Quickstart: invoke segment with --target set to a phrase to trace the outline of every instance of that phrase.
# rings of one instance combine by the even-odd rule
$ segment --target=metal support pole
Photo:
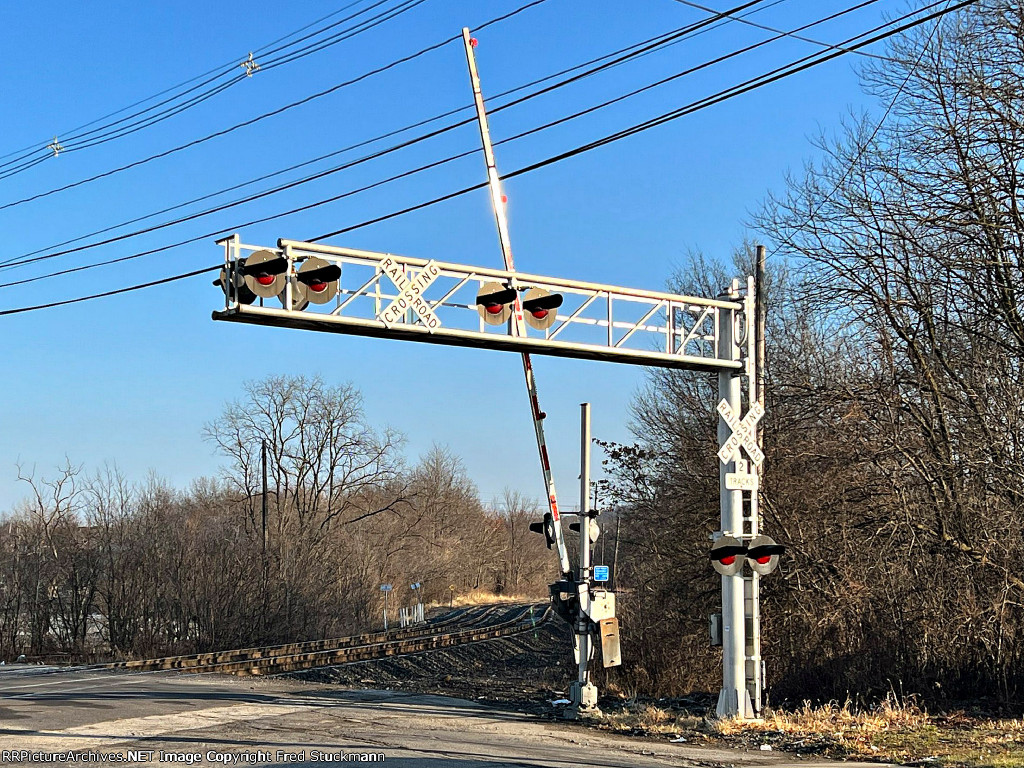
[[[266,616],[268,608],[268,590],[269,586],[268,567],[268,539],[267,516],[268,487],[267,452],[267,444],[264,438],[261,445],[262,465],[262,492],[261,507],[262,529],[262,576],[261,595],[262,599],[261,624],[265,632],[266,626]]]
[[[621,525],[621,509],[616,510],[616,521],[615,542],[613,550],[611,577],[611,584],[609,588],[613,591],[616,591],[619,584],[617,570]]]
[[[765,406],[765,348],[766,306],[764,300],[764,294],[766,250],[764,245],[756,245],[756,260],[754,281],[755,329],[756,360],[755,364],[756,400],[764,409]],[[763,421],[758,426],[758,444],[763,450]]]
[[[590,480],[591,433],[590,414],[590,403],[581,403],[581,462],[580,489],[581,493],[580,520],[580,563],[579,582],[588,582],[590,577]]]
[[[589,615],[591,606],[591,568],[590,555],[591,551],[590,526],[590,466],[591,442],[590,403],[582,403],[581,408],[581,443],[580,506],[579,566],[577,577],[579,612],[575,629],[575,647],[578,670],[577,679],[570,688],[570,704],[569,712],[572,716],[597,710],[597,690],[590,679],[589,665],[594,653]]]
[[[755,271],[753,286],[754,298],[755,392],[751,399],[765,409],[766,373],[766,313],[765,290],[766,250],[765,245],[757,245]],[[761,655],[761,641],[759,575],[755,573],[751,584],[751,647],[749,652],[748,667],[752,667],[754,684],[752,693],[755,714],[760,715],[764,705],[764,665]],[[763,465],[755,470],[759,477],[756,490],[751,493],[750,512],[753,535],[759,535],[762,523],[760,500],[764,470]],[[763,419],[757,426],[757,444],[760,449],[764,449]]]
[[[730,576],[722,575],[723,657],[723,683],[716,710],[720,717],[753,717],[752,707],[745,683],[745,629],[744,580],[741,574]],[[742,491],[727,489],[726,474],[737,471],[736,461],[720,462],[720,525],[723,534],[739,537],[743,536],[743,506]],[[719,309],[718,314],[718,333],[719,355],[728,360],[739,360],[740,356],[736,336],[736,313],[732,310]],[[719,399],[726,401],[734,414],[741,413],[741,380],[739,372],[724,371],[719,373]],[[719,446],[723,448],[732,431],[721,416],[718,423]],[[728,300],[735,300],[739,294],[738,284],[735,280],[727,295]]]

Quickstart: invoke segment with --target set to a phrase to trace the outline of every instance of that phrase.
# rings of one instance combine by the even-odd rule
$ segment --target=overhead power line
[[[467,118],[349,162],[263,191],[257,194],[165,222],[85,245],[56,251],[39,256],[34,253],[0,262],[0,268],[10,268],[25,265],[122,241],[171,226],[200,218],[255,201],[379,158],[425,140],[474,122],[475,118]],[[606,69],[620,65],[631,56],[640,56],[650,52],[653,46],[645,42],[624,49],[634,51],[628,56],[614,57],[618,52],[606,55],[548,77],[531,82],[540,83],[567,72],[584,68],[595,60],[608,59],[603,64],[579,75],[568,78],[541,90],[530,93],[503,104],[492,110],[493,115],[530,99],[593,75]],[[758,45],[739,50],[674,76],[643,87],[578,112],[504,139],[498,143],[503,144],[589,114],[636,94],[699,70],[719,61],[750,49]],[[724,14],[705,19],[669,34],[657,36],[654,40],[667,45],[678,41],[680,31],[699,34],[698,30],[706,27]],[[372,184],[369,188],[472,155],[476,151],[468,151],[387,179],[382,182]],[[68,269],[30,279],[0,284],[0,289],[20,285],[68,273]],[[522,85],[498,95],[499,97],[522,90]],[[742,4],[736,8],[747,7],[761,1],[753,0]],[[333,202],[352,194],[345,193],[326,202]],[[463,110],[449,111],[438,117],[450,116]],[[110,262],[99,262],[85,267],[104,266]],[[371,139],[352,146],[366,145],[376,139]],[[434,121],[433,117],[416,125]],[[864,0],[865,5],[879,0]],[[836,13],[821,20],[833,18]],[[466,109],[472,109],[472,104],[468,104]],[[295,210],[281,215],[291,215]],[[339,154],[344,151],[339,151],[330,155]],[[226,228],[237,228],[241,225]]]
[[[74,144],[64,151],[71,152],[94,147],[139,131],[182,113],[210,99],[230,87],[247,79],[249,74],[239,73],[226,82],[193,97],[183,103],[156,114],[91,138],[87,141]],[[325,48],[347,40],[376,27],[422,4],[428,0],[405,0],[399,6],[372,17],[340,33],[332,38],[330,43],[295,54],[286,60],[265,62],[259,65],[260,72],[295,61]]]
[[[461,38],[460,34],[456,35],[400,58],[331,87],[229,127],[141,159],[94,175],[84,179],[0,205],[0,211],[51,196],[128,170],[191,148],[278,115],[319,98],[326,96],[438,49]],[[547,0],[534,0],[508,13],[492,18],[478,27],[479,30],[505,20],[546,1]]]
[[[188,278],[220,269],[222,265],[217,265],[200,269],[139,284],[85,296],[23,308],[4,310],[0,310],[0,316],[15,314],[42,309],[52,308],[135,291]]]
[[[234,61],[207,74],[213,76],[140,111],[81,133],[63,134],[60,140],[61,153],[74,152],[116,139],[160,122],[176,115],[247,79],[247,75],[238,73],[239,61]],[[302,51],[303,55],[321,50],[379,26],[388,20],[418,5],[426,0],[402,0],[398,5],[362,21],[332,36],[329,43],[306,51]],[[52,157],[49,145],[36,145],[15,158],[0,164],[0,179],[6,178]],[[335,24],[311,34],[317,35],[373,9],[390,0],[379,0],[368,7],[345,17]],[[270,69],[288,61],[270,58],[259,69]],[[209,89],[192,96],[182,103],[173,103],[188,94],[198,91],[209,85]],[[158,110],[168,104],[174,104],[165,110],[143,117]],[[226,82],[211,85],[226,76],[230,76]],[[132,108],[126,108],[112,114],[117,115]],[[143,118],[133,123],[127,122],[139,117]],[[161,93],[177,90],[177,86]],[[300,41],[294,41],[283,49]],[[136,103],[148,101],[151,97]]]
[[[258,177],[212,192],[66,240],[0,261],[0,269],[36,262],[30,257],[67,246],[85,239],[99,235],[213,198],[369,145],[474,108],[472,102],[348,146]],[[717,13],[715,19],[699,21],[621,48],[496,94],[491,98],[500,99],[531,87],[633,51],[638,59],[655,51],[649,44],[665,40],[665,47],[683,41],[676,33],[687,30],[692,33],[687,37],[695,37],[731,21],[738,20],[778,5],[788,0],[776,0],[737,16],[737,11],[752,5],[749,1],[727,11]],[[49,254],[44,259],[89,249],[110,242],[105,240]],[[478,31],[505,18],[498,17],[477,28]],[[609,64],[609,68],[624,63],[624,59]],[[716,21],[720,23],[708,25],[708,21]],[[126,237],[134,236],[138,233],[129,233]],[[497,111],[506,108],[502,105]]]
[[[0,267],[7,268],[25,265],[109,244],[203,217],[269,196],[350,168],[405,148],[474,122],[475,118],[467,118],[343,164],[244,198],[149,227],[87,244],[38,256],[33,253],[0,262]],[[625,56],[617,56],[621,51],[610,54],[527,84],[540,83],[567,72],[580,69],[595,61],[606,60],[603,64],[491,109],[494,114],[622,63],[630,58],[645,55],[658,45],[667,45],[678,41],[683,33],[696,33],[724,15],[720,15],[697,22],[656,38],[627,48],[631,53]],[[497,144],[504,144],[590,113],[709,65],[746,51],[750,47],[712,61],[605,102],[505,139]],[[438,163],[432,163],[409,173],[414,173],[473,154],[473,150],[451,156]],[[67,270],[36,278],[0,284],[0,288],[15,286],[36,280],[66,274]],[[500,94],[496,98],[520,91],[527,86],[520,86]],[[761,0],[749,0],[736,8],[741,9],[755,4]],[[439,118],[460,112],[462,108],[443,113]],[[408,174],[400,174],[384,182],[402,178]],[[362,146],[376,140],[372,139],[349,148]],[[431,122],[438,118],[432,118],[413,125]],[[863,5],[872,3],[878,0],[864,0]],[[106,261],[92,266],[105,266]],[[346,151],[340,150],[325,157]]]
[[[57,271],[35,277],[0,284],[0,289],[17,286],[135,259],[222,234],[226,231],[242,228],[288,216],[341,200],[473,154],[478,150],[473,149],[405,171],[379,181],[292,209],[219,229],[185,240],[127,256]],[[739,50],[634,90],[616,98],[527,130],[497,142],[496,147],[539,132],[618,102],[683,75],[688,74],[712,63],[729,58],[739,53],[758,47],[758,43]],[[471,122],[470,119],[410,140],[313,176],[318,178],[389,153],[422,140],[445,132],[453,127]],[[766,75],[762,75],[703,99],[693,102],[685,107],[689,113],[711,105],[706,103],[709,99],[724,100],[722,97],[737,89],[754,83],[763,78],[777,73],[797,64],[813,59],[813,54],[774,70]],[[139,234],[143,234],[223,210],[229,207],[256,199],[251,196],[240,201],[149,228],[110,239],[102,244],[107,244]],[[924,6],[893,21],[887,22],[852,38],[846,42],[854,41],[918,13],[930,6]],[[801,30],[822,23],[859,7],[854,6],[797,28]],[[491,111],[496,112],[550,90],[544,89],[503,105]],[[311,179],[307,178],[284,185],[276,189],[263,193],[263,196],[294,187]],[[59,253],[28,260],[22,263],[42,260],[61,254]],[[342,231],[364,226],[383,219],[375,219]],[[865,0],[861,5],[867,5],[876,0]],[[931,5],[938,5],[946,0],[936,0]],[[423,206],[418,206],[398,213],[405,213]],[[841,53],[848,52],[846,48],[837,50]],[[570,82],[576,78],[571,78],[563,82]],[[439,199],[430,204],[443,201]],[[468,189],[457,194],[464,194]]]
[[[975,4],[978,0],[962,0],[938,11],[890,29],[882,33],[857,42],[861,38],[885,26],[878,27],[845,40],[833,52],[813,54],[705,98],[641,122],[575,148],[523,167],[503,175],[503,179],[515,178],[643,132],[777,81],[895,35],[952,12]],[[483,182],[410,207],[311,238],[306,239],[310,242],[317,242],[454,198],[485,187],[487,183]],[[936,1],[900,17],[890,24],[898,22],[925,9],[941,4],[942,0]]]
[[[231,60],[190,78],[130,104],[117,110],[65,131],[59,135],[69,135],[107,119],[139,106],[215,73],[227,70],[233,71],[238,64],[238,56]],[[339,9],[272,41],[261,48],[255,49],[257,54],[262,53],[265,48],[283,41],[307,29],[368,0],[356,0]],[[0,160],[32,150],[38,149],[40,144],[34,144],[0,155]]]
[[[664,113],[570,150],[520,168],[505,175],[505,179],[514,178],[537,170],[637,134],[734,97],[777,81],[900,33],[974,4],[978,0],[962,0],[928,15],[888,29],[882,33],[860,40],[885,25],[854,36],[842,42],[835,51],[807,56],[696,102]],[[480,182],[429,200],[312,238],[307,239],[311,242],[315,242],[418,210],[485,188],[488,182]],[[109,292],[65,301],[1,311],[0,316],[47,308],[114,294]],[[189,276],[196,273],[186,273],[161,280],[121,289],[115,292],[122,293]],[[911,12],[888,24],[892,24],[941,3],[935,2]],[[123,261],[145,255],[141,253],[115,260]],[[211,267],[201,271],[210,271],[217,267]],[[149,251],[164,250],[174,246]]]
[[[798,40],[834,50],[836,46],[804,36],[796,34],[792,31],[786,32],[770,26],[751,21],[742,17],[735,17],[730,14],[730,19],[759,29],[776,33]],[[690,0],[675,0],[677,3],[709,13],[718,13],[714,9]],[[853,51],[859,55],[882,60],[889,60],[887,57],[864,51]]]

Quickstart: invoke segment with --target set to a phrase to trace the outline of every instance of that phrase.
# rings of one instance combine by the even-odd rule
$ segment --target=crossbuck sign
[[[407,275],[404,268],[389,256],[380,262],[380,270],[389,277],[399,290],[399,296],[382,312],[378,315],[378,319],[388,327],[401,322],[407,311],[411,309],[415,312],[428,331],[432,332],[442,325],[433,310],[423,297],[423,293],[440,274],[440,269],[434,260],[429,261],[411,281]]]
[[[738,457],[740,447],[750,456],[755,466],[760,467],[764,459],[764,455],[757,445],[756,434],[756,424],[764,414],[764,410],[760,403],[755,403],[748,411],[747,415],[741,420],[735,414],[727,401],[723,398],[716,408],[733,433],[719,451],[718,456],[724,465]]]

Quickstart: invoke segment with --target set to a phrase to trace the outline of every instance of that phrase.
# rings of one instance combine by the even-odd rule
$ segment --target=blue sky
[[[507,486],[539,498],[543,494],[519,359],[513,354],[212,322],[210,314],[224,300],[207,275],[121,296],[0,318],[4,373],[0,380],[0,510],[8,509],[28,488],[17,482],[17,461],[45,476],[66,457],[91,469],[110,461],[139,481],[151,470],[178,486],[218,471],[221,461],[200,433],[246,381],[274,374],[319,374],[328,382],[350,381],[363,392],[368,419],[405,432],[410,463],[437,441],[459,453],[486,500]],[[509,181],[510,225],[517,268],[534,273],[657,290],[692,248],[724,260],[748,233],[746,221],[765,195],[815,154],[808,138],[835,128],[845,113],[878,108],[858,87],[855,55],[845,57],[650,131]],[[93,120],[246,54],[345,5],[343,0],[295,2],[152,2],[6,3],[0,10],[6,43],[0,50],[0,155],[45,143]],[[271,119],[146,165],[28,203],[0,209],[1,261],[275,171],[471,102],[461,41]],[[520,0],[428,0],[375,29],[286,65],[260,73],[181,114],[126,137],[54,158],[0,181],[0,206],[74,182],[222,129],[352,78],[520,6]],[[674,0],[549,0],[479,34],[478,60],[485,97],[707,16]],[[578,502],[579,402],[593,403],[593,434],[602,439],[630,441],[628,404],[646,379],[642,368],[554,358],[534,358],[562,505]],[[217,215],[76,254],[0,272],[0,284],[154,248],[322,199],[480,144],[473,125],[374,162]],[[497,149],[498,169],[508,171],[700,98],[817,49],[788,38],[584,118]],[[332,244],[494,267],[502,261],[486,192],[482,191],[333,238]],[[495,141],[772,35],[736,22],[493,116]],[[307,212],[239,230],[244,242],[271,246],[280,236],[300,241],[485,180],[480,154]],[[0,309],[54,301],[139,283],[215,264],[223,254],[210,239],[111,266],[0,289]],[[763,2],[752,20],[787,29],[850,6],[847,0]],[[905,10],[903,1],[882,0],[804,34],[836,42]],[[498,442],[480,439],[482,429],[502,435]],[[738,3],[704,0],[720,10]],[[246,195],[238,191],[206,205]]]

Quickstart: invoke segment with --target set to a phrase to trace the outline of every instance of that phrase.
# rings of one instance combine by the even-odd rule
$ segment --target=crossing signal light
[[[269,298],[277,296],[284,288],[286,279],[285,274],[288,269],[288,261],[284,256],[269,250],[262,250],[254,253],[246,259],[241,271],[247,288],[258,297]]]
[[[241,271],[244,267],[245,261],[240,259],[237,263],[232,263],[230,269],[221,269],[218,278],[213,281],[213,285],[218,286],[223,290],[229,301],[247,305],[254,303],[257,297],[245,284]]]
[[[732,536],[722,536],[713,544],[709,553],[709,557],[715,570],[720,574],[729,576],[738,574],[742,569],[747,551],[747,546]]]
[[[513,304],[517,296],[517,292],[513,289],[496,282],[489,282],[482,286],[477,297],[477,309],[484,322],[491,325],[501,325],[507,322],[511,316]]]
[[[600,535],[600,528],[597,522],[591,519],[588,529],[589,536],[591,543],[595,543]],[[569,524],[570,530],[574,532],[579,533],[581,529],[581,525],[580,522],[574,522]]]
[[[341,269],[337,264],[333,264],[319,257],[309,257],[302,265],[296,273],[296,288],[300,299],[315,304],[324,304],[329,302],[338,294]]]
[[[555,322],[557,315],[556,309],[563,304],[563,296],[559,294],[553,294],[546,290],[539,288],[530,288],[524,295],[522,305],[526,322],[532,327],[543,330],[551,327]]]
[[[747,561],[753,571],[762,575],[766,575],[772,572],[778,566],[779,556],[785,552],[785,547],[776,543],[770,536],[756,536],[748,544],[746,554]]]
[[[555,524],[552,513],[549,512],[544,515],[543,521],[531,523],[529,526],[530,531],[536,533],[541,533],[545,536],[547,548],[551,549],[554,545],[556,541],[555,532]]]

